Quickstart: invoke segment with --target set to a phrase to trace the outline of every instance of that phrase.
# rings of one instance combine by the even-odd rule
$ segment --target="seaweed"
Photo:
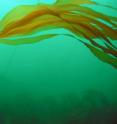
[[[41,41],[45,39],[51,38],[54,36],[61,35],[65,35],[63,34],[50,34],[48,33],[43,35],[35,36],[34,35],[35,33],[52,30],[53,29],[57,29],[62,28],[71,32],[72,33],[71,35],[86,46],[94,55],[102,61],[111,65],[115,68],[117,68],[117,48],[115,44],[116,44],[117,36],[117,17],[110,16],[94,10],[87,6],[83,6],[84,4],[95,5],[100,5],[102,8],[104,5],[99,4],[90,0],[57,0],[55,3],[51,4],[26,5],[20,6],[15,8],[6,14],[2,20],[0,22],[0,43],[8,44],[11,45],[15,45],[30,44]],[[117,9],[109,6],[105,6],[112,9],[113,9],[117,12]],[[101,40],[102,44],[100,44],[99,40]],[[87,40],[88,42],[85,41]]]

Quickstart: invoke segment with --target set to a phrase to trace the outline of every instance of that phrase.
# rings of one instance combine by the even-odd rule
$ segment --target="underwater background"
[[[117,124],[117,70],[110,65],[101,61],[92,54],[89,49],[88,49],[75,39],[71,37],[63,36],[58,36],[53,38],[45,40],[41,42],[33,44],[29,44],[14,46],[4,44],[0,44],[0,124]],[[0,20],[9,11],[16,6],[21,5],[28,5],[37,4],[39,0],[0,0]],[[108,15],[117,16],[117,12],[112,9],[107,9],[106,7],[98,6],[91,5],[90,7],[95,9],[100,12],[104,13]],[[98,0],[97,2],[112,6],[116,8],[117,6],[117,0]],[[40,0],[40,2],[52,4],[55,0]],[[68,32],[62,29],[60,30],[56,30],[56,32]]]

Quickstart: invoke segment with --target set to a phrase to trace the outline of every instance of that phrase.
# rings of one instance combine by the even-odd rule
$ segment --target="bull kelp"
[[[24,5],[16,7],[6,14],[2,20],[0,22],[0,43],[2,43],[12,45],[31,44],[37,42],[60,35],[66,35],[75,38],[84,45],[88,48],[89,48],[92,53],[102,61],[112,65],[113,67],[117,68],[117,50],[116,43],[115,43],[117,39],[117,17],[110,16],[100,12],[94,11],[96,10],[89,8],[91,7],[86,6],[86,4],[92,5],[96,5],[105,6],[103,5],[99,4],[90,0],[58,0],[53,4],[48,4],[28,5]],[[46,31],[54,29],[58,29],[62,28],[71,32],[70,34],[54,34],[56,33],[48,34],[50,33],[38,35],[33,35],[38,32]],[[106,6],[107,7],[113,9],[117,12],[117,9],[110,6]]]

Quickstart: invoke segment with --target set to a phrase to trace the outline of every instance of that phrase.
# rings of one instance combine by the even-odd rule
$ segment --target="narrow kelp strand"
[[[113,26],[117,26],[117,25],[112,22],[112,20],[115,20],[116,18],[109,16],[107,16],[103,14],[98,12],[94,12],[91,8],[81,6],[75,5],[70,5],[72,6],[69,5],[67,6],[65,6],[65,8],[68,12],[69,10],[69,14],[70,12],[72,16],[73,15],[77,17],[79,15],[81,15],[81,17],[79,17],[79,19],[85,16],[85,18],[86,20],[83,20],[86,21],[87,19],[88,22],[89,17],[91,21],[92,18],[93,19],[97,20],[98,19],[105,21],[107,24],[107,22]],[[61,12],[63,9],[64,11],[63,7],[64,9],[64,6],[60,7],[54,8],[58,10],[62,8]],[[74,6],[74,11],[73,9]]]
[[[69,34],[64,34],[62,35],[69,36],[75,39],[79,42],[83,43],[96,57],[102,61],[106,63],[110,64],[115,68],[117,68],[117,59],[112,57],[112,56],[109,55],[97,48],[85,42],[77,37],[73,36],[75,35]]]
[[[113,29],[112,28],[112,27],[107,26],[107,25],[96,20],[85,16],[83,15],[82,15],[78,18],[77,19],[77,14],[76,17],[72,15],[68,15],[63,17],[66,18],[64,17],[69,18],[69,20],[75,23],[79,23],[83,22],[84,24],[83,20],[86,20],[85,23],[86,24],[92,27],[91,23],[92,25],[93,23],[98,30],[99,28],[101,32],[102,30],[105,35],[111,37],[109,38],[113,38],[117,39],[117,34],[116,36],[117,32],[117,31]],[[79,19],[80,18],[81,16],[81,19]]]
[[[91,26],[86,24],[80,23],[77,24],[81,26],[81,28],[83,28],[87,31],[85,32],[90,32],[94,37],[95,38],[100,38],[104,40],[105,42],[106,40],[106,44],[107,43],[111,46],[115,48],[115,47],[111,42],[104,34],[102,31],[98,30],[98,28],[93,28],[95,27],[91,25]],[[91,35],[90,34],[90,36],[91,36]]]

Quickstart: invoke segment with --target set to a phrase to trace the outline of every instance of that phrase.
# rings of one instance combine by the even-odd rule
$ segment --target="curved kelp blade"
[[[78,4],[76,5],[85,4],[91,4],[95,3],[90,0],[57,0],[55,4]]]
[[[11,23],[14,23],[19,20],[23,18],[28,14],[32,12],[37,10],[38,7],[34,5],[21,5],[23,6],[18,6],[9,11],[2,19],[0,22],[0,29],[2,29],[6,26]]]
[[[42,35],[33,37],[23,38],[9,39],[7,38],[6,40],[5,38],[1,39],[0,38],[0,43],[2,43],[12,45],[18,45],[27,44],[31,44],[39,42],[56,36],[59,34],[44,34]]]
[[[96,57],[102,61],[106,63],[110,64],[115,68],[117,69],[117,58],[115,58],[107,54],[101,50],[100,50],[97,48],[89,44],[85,43],[85,44]]]

